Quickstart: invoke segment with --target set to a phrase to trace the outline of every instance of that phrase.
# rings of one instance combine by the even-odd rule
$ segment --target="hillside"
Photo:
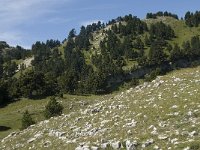
[[[186,40],[193,38],[191,37],[198,35],[199,37],[200,33],[200,27],[192,27],[194,28],[189,27],[186,25],[184,20],[178,20],[174,18],[170,17],[158,17],[155,19],[147,19],[143,20],[150,26],[150,24],[154,24],[154,23],[162,21],[163,22],[166,24],[170,25],[173,29],[175,32],[176,38],[175,38],[169,43],[178,43],[181,47],[181,45],[184,41],[188,41]]]
[[[0,138],[1,142],[0,149],[6,150],[15,149],[72,149],[81,150],[116,149],[120,148],[129,150],[138,149],[182,149],[187,150],[200,149],[200,122],[199,104],[200,76],[200,18],[200,12],[192,13],[186,13],[185,18],[179,20],[177,15],[166,12],[159,12],[155,14],[149,13],[146,19],[141,19],[130,14],[123,17],[119,17],[106,23],[99,22],[81,27],[79,33],[72,29],[62,43],[58,40],[51,39],[44,42],[38,41],[32,45],[31,51],[18,46],[14,47],[10,46],[4,41],[0,41]],[[45,106],[54,96],[64,108],[61,116],[45,120],[44,114]],[[22,131],[22,118],[27,109],[36,124]]]
[[[186,149],[199,148],[200,116],[199,112],[200,106],[199,100],[200,80],[200,67],[195,68],[190,68],[172,72],[164,76],[160,76],[151,82],[149,83],[146,82],[134,88],[115,94],[106,96],[102,96],[102,98],[97,98],[93,104],[86,105],[77,111],[73,111],[51,119],[40,122],[23,131],[11,133],[8,137],[4,138],[1,143],[0,149],[67,149],[71,150],[79,146],[79,149],[83,149],[78,145],[82,145],[87,149],[92,145],[94,150],[95,148],[109,146],[117,148],[120,142],[124,148],[125,145],[135,147],[138,149]],[[62,99],[63,103],[66,99]]]
[[[39,99],[50,96],[65,94],[85,95],[92,94],[107,94],[115,91],[127,82],[134,80],[138,83],[142,80],[153,80],[156,76],[165,74],[170,71],[185,67],[196,66],[199,64],[200,52],[200,37],[199,39],[200,26],[191,27],[186,24],[187,20],[179,20],[171,14],[167,13],[168,16],[159,16],[142,20],[139,18],[130,14],[125,16],[114,19],[105,24],[100,22],[85,26],[82,26],[78,35],[73,28],[69,33],[67,38],[62,42],[50,39],[45,42],[38,41],[32,45],[32,49],[28,51],[19,46],[12,48],[3,41],[0,51],[0,77],[2,81],[0,85],[4,94],[0,101],[0,105],[4,105],[19,98]],[[23,64],[30,64],[27,66]],[[36,80],[41,82],[34,82]]]

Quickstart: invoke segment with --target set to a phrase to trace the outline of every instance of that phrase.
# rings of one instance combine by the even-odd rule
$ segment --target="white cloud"
[[[15,45],[17,45],[14,43],[18,42],[21,42],[23,36],[21,32],[13,31],[9,31],[1,32],[0,30],[0,40],[8,42],[8,44]]]
[[[80,25],[81,25],[85,26],[90,25],[94,23],[98,23],[98,21],[103,22],[105,21],[101,20],[93,19],[95,20],[89,20],[81,22]]]
[[[51,18],[44,22],[47,22],[53,24],[58,24],[67,23],[73,20],[71,19],[69,19],[56,17],[55,18]]]
[[[105,10],[117,9],[118,7],[111,5],[106,4],[105,6],[96,6],[88,7],[76,8],[68,9],[68,11],[74,11],[72,12],[77,11],[75,12],[80,11],[98,11],[96,10],[100,11]]]
[[[0,21],[1,19],[0,28],[0,41],[4,40],[8,41],[8,43],[16,44],[22,40],[24,32],[25,31],[20,31],[18,27],[22,25],[33,23],[32,24],[36,23],[34,21],[41,17],[45,17],[45,15],[49,15],[51,18],[51,14],[57,12],[57,8],[61,5],[61,6],[67,2],[72,1],[70,0],[20,0],[0,0]],[[60,17],[60,20],[58,18],[57,21],[61,21],[62,21]],[[53,18],[54,19],[55,21],[57,20]]]
[[[56,0],[1,0],[0,3],[0,18],[1,22],[6,23],[8,24],[6,25],[15,25],[19,23],[23,23],[23,21],[29,20],[33,18],[47,14],[53,13],[57,12],[56,7],[62,5],[62,3],[65,3],[71,0],[59,0],[59,2]]]

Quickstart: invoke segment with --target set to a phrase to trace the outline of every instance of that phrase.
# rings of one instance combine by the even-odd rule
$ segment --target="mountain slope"
[[[48,120],[43,121],[22,131],[13,133],[2,140],[0,149],[74,149],[80,145],[91,146],[94,148],[111,145],[111,147],[118,147],[119,141],[124,147],[127,143],[127,147],[130,143],[139,149],[145,148],[148,149],[170,149],[178,149],[199,147],[200,131],[200,104],[199,100],[200,92],[200,67],[193,68],[174,71],[165,76],[160,76],[151,82],[143,84],[120,93],[106,96],[96,100],[93,104],[86,106],[77,111]]]
[[[200,27],[189,27],[186,25],[184,20],[178,20],[174,18],[170,17],[166,17],[167,16],[163,17],[158,17],[155,19],[147,19],[143,20],[148,24],[149,27],[151,25],[149,24],[154,24],[154,23],[162,21],[164,23],[170,25],[175,32],[176,38],[173,39],[170,43],[170,44],[174,43],[178,43],[181,46],[182,43],[192,38],[193,36],[200,35]]]

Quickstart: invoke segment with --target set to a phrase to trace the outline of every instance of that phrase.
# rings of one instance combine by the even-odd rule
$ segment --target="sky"
[[[139,18],[144,19],[147,12],[168,11],[176,14],[180,17],[184,17],[185,13],[188,11],[193,11],[200,10],[200,0],[194,0],[191,1],[187,0],[178,0],[174,1],[170,0],[0,0],[0,41],[5,41],[9,44],[13,46],[19,45],[25,48],[30,48],[37,41],[44,41],[44,42],[48,39],[57,39],[61,41],[66,38],[70,30],[74,27],[78,32],[82,25],[87,25],[91,23],[99,21],[106,22],[119,16],[123,16],[125,15],[132,14],[139,17]]]

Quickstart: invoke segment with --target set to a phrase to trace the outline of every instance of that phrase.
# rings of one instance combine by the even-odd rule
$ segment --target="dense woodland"
[[[169,71],[193,63],[200,58],[200,40],[199,36],[195,36],[182,43],[181,45],[176,43],[172,45],[170,43],[176,36],[172,27],[162,22],[157,22],[148,26],[147,23],[132,15],[128,15],[124,17],[119,17],[110,21],[106,24],[99,22],[85,27],[81,27],[79,34],[73,28],[69,33],[67,37],[62,43],[57,40],[48,40],[44,43],[39,41],[32,45],[32,50],[26,50],[19,46],[15,47],[11,47],[5,42],[0,42],[0,105],[3,105],[23,97],[37,99],[54,95],[61,96],[65,93],[74,94],[98,94],[111,92],[116,84],[124,81],[131,80],[134,84],[138,84],[138,79],[144,79],[148,81],[155,78],[158,75],[163,74]],[[199,12],[193,13],[187,12],[185,16],[185,22],[189,27],[198,26],[199,22]],[[23,67],[18,68],[16,61],[30,57],[33,56],[32,67],[29,68]],[[159,12],[155,14],[148,13],[146,18],[155,18],[158,16],[168,16],[178,19],[177,15],[166,12]],[[102,34],[104,38],[100,43],[98,49],[91,44],[95,40],[93,36],[94,33]],[[139,76],[134,76],[134,72],[145,68],[149,68],[149,71]],[[131,69],[125,71],[124,67],[130,61],[135,62]],[[64,53],[59,49],[64,46]],[[89,57],[85,54],[90,53]]]
[[[179,20],[178,15],[170,13],[170,12],[165,11],[165,12],[160,11],[156,13],[147,13],[146,18],[147,19],[151,19],[149,18],[157,19],[155,18],[163,16],[168,17],[172,17],[178,20],[178,18]]]
[[[190,27],[198,27],[200,23],[200,11],[197,11],[194,13],[188,11],[185,15],[185,19],[186,25],[188,25]]]

